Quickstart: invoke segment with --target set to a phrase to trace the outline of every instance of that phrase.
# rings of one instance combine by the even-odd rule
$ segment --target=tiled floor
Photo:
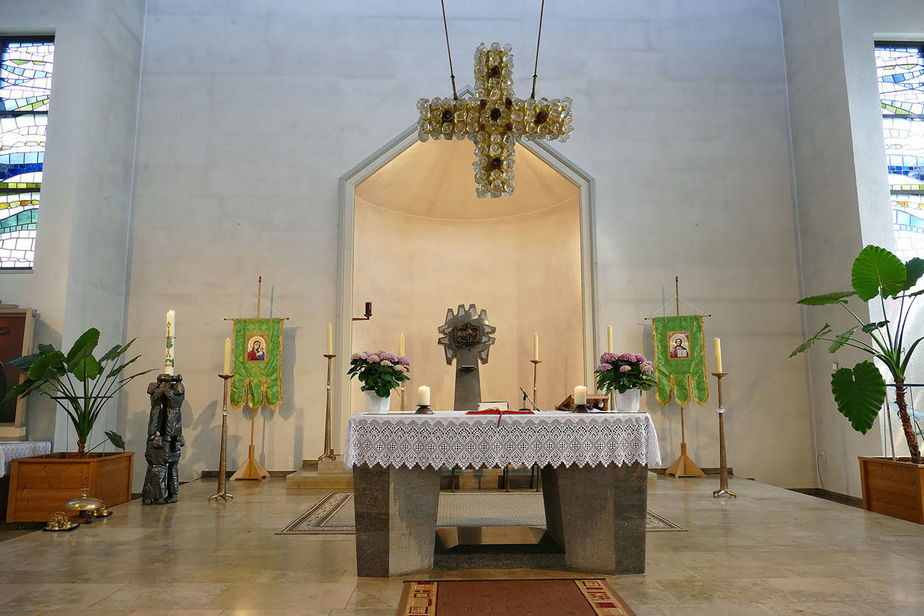
[[[261,484],[235,482],[228,487],[236,496],[229,504],[208,503],[206,497],[215,491],[213,481],[183,485],[179,504],[145,508],[137,501],[118,507],[110,520],[62,534],[35,532],[0,543],[0,614],[187,615],[283,614],[393,616],[401,588],[401,579],[356,579],[353,538],[349,536],[278,536],[274,534],[319,498],[324,492],[286,494],[284,480],[274,479]],[[738,501],[711,499],[715,480],[674,480],[661,478],[650,489],[649,507],[686,527],[690,531],[648,534],[648,572],[644,575],[608,578],[640,616],[778,616],[801,615],[873,616],[924,615],[924,527],[754,482],[734,482]],[[445,577],[562,577],[562,571],[515,571],[449,572]]]

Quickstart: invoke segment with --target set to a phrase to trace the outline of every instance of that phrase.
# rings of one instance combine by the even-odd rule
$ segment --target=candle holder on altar
[[[713,497],[717,498],[721,496],[729,496],[736,498],[735,492],[731,491],[728,486],[728,474],[726,452],[726,444],[724,419],[725,409],[723,403],[722,384],[722,380],[728,373],[719,371],[712,373],[717,379],[718,402],[719,432],[720,472],[720,489],[713,491]]]
[[[336,460],[331,441],[332,439],[331,428],[331,405],[332,383],[332,361],[336,356],[336,354],[327,353],[323,355],[327,360],[326,402],[325,427],[324,446],[322,454],[318,458],[319,462],[324,459]]]
[[[433,414],[434,412],[429,405],[418,405],[418,407],[416,411],[415,410],[415,414]]]
[[[537,385],[538,365],[543,361],[538,359],[534,359],[530,360],[534,367],[533,374],[532,397],[532,401],[534,410],[538,410],[537,395]]]
[[[227,404],[228,398],[229,382],[233,375],[231,374],[219,374],[218,376],[223,379],[222,418],[222,423],[220,445],[220,456],[218,476],[218,491],[207,500],[211,501],[221,499],[227,501],[233,499],[233,495],[226,492],[226,458],[227,436],[227,417],[228,411]]]

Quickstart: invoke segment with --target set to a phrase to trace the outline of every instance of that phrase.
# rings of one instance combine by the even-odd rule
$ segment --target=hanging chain
[[[450,75],[452,84],[453,96],[454,100],[458,100],[458,96],[456,90],[455,76],[453,71],[451,53],[445,7],[444,0],[441,0],[442,13],[444,25],[444,29],[446,41],[448,58],[449,59]]]
[[[541,2],[539,26],[538,31],[536,53],[532,85],[532,89],[530,97],[531,101],[535,99],[535,92],[537,76],[537,72],[539,55],[539,51],[541,39],[541,34],[544,11],[544,0]]]

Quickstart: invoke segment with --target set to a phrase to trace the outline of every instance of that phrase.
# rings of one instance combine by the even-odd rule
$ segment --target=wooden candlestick
[[[724,417],[725,410],[723,405],[722,380],[728,374],[725,372],[713,372],[713,376],[717,377],[719,430],[720,468],[720,489],[713,491],[713,497],[717,498],[721,496],[730,496],[736,498],[736,494],[728,488],[728,474],[726,454],[726,447]]]
[[[218,478],[218,491],[213,495],[209,497],[209,501],[221,499],[225,501],[233,499],[232,495],[226,492],[226,457],[227,435],[227,419],[228,409],[227,404],[228,398],[229,382],[233,375],[229,374],[219,374],[219,377],[223,379],[222,420],[220,447],[220,456]]]
[[[336,458],[331,442],[332,438],[331,429],[331,392],[332,370],[332,361],[336,356],[336,354],[323,354],[327,361],[326,405],[325,424],[325,436],[323,453],[319,456],[318,460],[329,459],[335,462]]]

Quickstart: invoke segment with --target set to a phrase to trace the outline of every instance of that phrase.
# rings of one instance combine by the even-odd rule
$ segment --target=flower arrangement
[[[409,380],[409,373],[410,363],[406,356],[399,356],[387,350],[363,351],[351,356],[351,366],[347,373],[351,377],[356,377],[362,383],[361,390],[373,392],[381,398],[387,398],[392,390],[398,388],[401,383]]]
[[[616,391],[623,393],[630,389],[649,390],[656,384],[656,380],[653,376],[653,363],[640,354],[627,353],[619,354],[608,352],[601,356],[599,366],[595,372],[597,389],[605,392]]]

